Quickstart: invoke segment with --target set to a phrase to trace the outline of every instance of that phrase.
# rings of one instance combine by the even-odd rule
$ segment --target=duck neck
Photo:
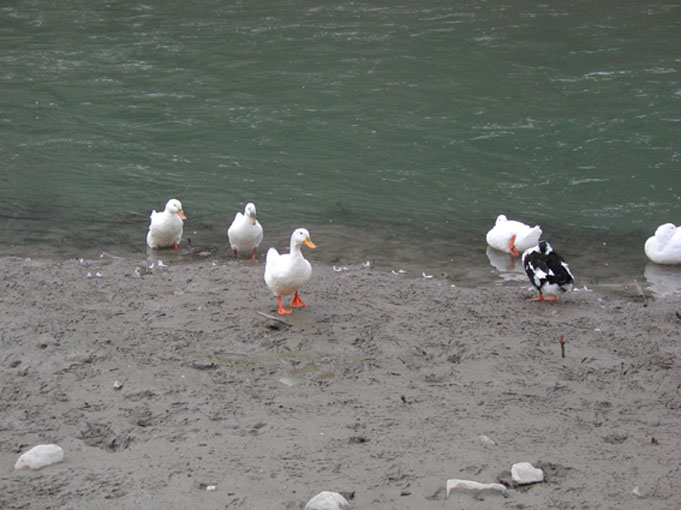
[[[182,223],[182,221],[180,217],[177,214],[170,211],[164,211],[166,215],[167,221],[174,221],[179,220],[180,223]]]
[[[298,257],[302,257],[301,246],[299,243],[297,243],[293,238],[290,243],[290,249],[289,254],[290,252],[291,256]]]

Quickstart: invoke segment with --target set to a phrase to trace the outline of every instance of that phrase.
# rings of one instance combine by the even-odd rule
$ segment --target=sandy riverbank
[[[290,327],[257,314],[275,312],[275,302],[262,280],[263,262],[222,261],[207,257],[188,263],[174,262],[145,274],[145,262],[135,257],[62,262],[1,258],[0,376],[3,384],[0,417],[0,508],[298,509],[322,489],[343,492],[356,509],[523,508],[681,508],[679,451],[681,422],[681,297],[652,300],[575,291],[558,303],[529,303],[527,286],[475,289],[456,287],[447,278],[411,279],[356,265],[340,272],[316,264],[312,282],[300,293],[309,306],[287,317]],[[448,477],[491,482],[518,461],[541,463],[547,468],[547,483],[478,501],[466,493],[443,497]],[[12,471],[18,454],[37,443],[58,443],[66,450],[65,462],[36,472]],[[566,340],[566,358],[561,359],[559,336]]]

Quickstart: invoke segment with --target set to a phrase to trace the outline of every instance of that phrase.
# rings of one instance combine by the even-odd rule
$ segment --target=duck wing
[[[523,257],[523,265],[526,273],[532,284],[538,289],[540,289],[545,281],[549,272],[549,268],[547,264],[547,257],[536,249],[525,253]]]
[[[561,256],[554,251],[551,251],[546,258],[546,265],[549,270],[547,278],[549,282],[561,286],[573,282],[574,278],[567,264]]]

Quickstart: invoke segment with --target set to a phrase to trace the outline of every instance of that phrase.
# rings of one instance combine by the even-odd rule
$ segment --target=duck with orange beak
[[[486,240],[489,246],[503,252],[508,253],[515,257],[520,256],[524,251],[537,245],[542,234],[542,229],[537,224],[533,227],[516,220],[510,220],[502,214],[497,217],[494,227],[486,233]]]
[[[170,199],[167,203],[164,210],[160,212],[153,210],[150,216],[150,223],[146,241],[148,246],[153,249],[168,248],[172,248],[177,249],[181,241],[183,230],[183,222],[186,218],[180,201],[176,199]]]
[[[254,204],[250,202],[245,206],[244,213],[237,212],[232,223],[227,232],[230,246],[236,256],[243,253],[252,254],[250,261],[255,261],[256,251],[263,238],[263,228],[256,218],[256,208]]]
[[[267,253],[264,279],[269,288],[278,299],[278,314],[289,314],[293,310],[284,308],[282,304],[282,296],[295,294],[290,304],[291,307],[306,307],[305,303],[300,299],[298,289],[310,279],[312,271],[311,264],[303,257],[301,249],[303,244],[312,249],[316,248],[315,244],[311,241],[309,231],[303,228],[298,228],[292,234],[290,241],[290,250],[288,254],[279,254],[275,248],[270,248]]]

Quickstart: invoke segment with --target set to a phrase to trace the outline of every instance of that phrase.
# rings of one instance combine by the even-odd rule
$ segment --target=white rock
[[[449,497],[450,492],[454,490],[481,491],[492,491],[505,492],[507,488],[503,485],[498,483],[482,483],[474,481],[458,479],[449,479],[446,484],[446,496]]]
[[[496,445],[496,442],[487,436],[485,435],[479,435],[478,437],[480,441],[484,444],[492,446]]]
[[[544,474],[542,470],[533,466],[527,462],[520,462],[522,463],[517,463],[512,466],[511,471],[512,479],[520,485],[536,483],[544,481]]]
[[[350,506],[346,499],[341,495],[335,492],[323,491],[311,499],[305,506],[305,510],[345,510],[350,508]]]
[[[26,468],[36,470],[55,463],[62,462],[64,458],[64,453],[62,448],[54,444],[45,444],[43,445],[38,445],[21,455],[18,459],[15,465],[16,470],[24,469]]]
[[[300,379],[290,376],[284,376],[278,381],[284,385],[290,387],[300,383],[301,381]]]
[[[216,485],[210,485],[206,486],[206,491],[207,491],[211,492],[216,491],[217,488]]]
[[[123,386],[123,383],[119,382],[121,381],[116,380],[113,384],[113,389],[116,391],[120,390]]]

